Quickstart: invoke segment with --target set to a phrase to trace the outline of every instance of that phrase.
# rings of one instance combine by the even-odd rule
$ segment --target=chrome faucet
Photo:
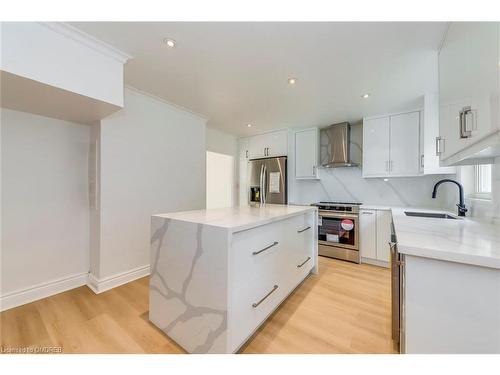
[[[439,186],[443,183],[448,182],[453,183],[457,185],[459,190],[459,204],[457,204],[458,210],[458,216],[459,216],[463,217],[468,210],[465,205],[464,203],[464,199],[463,186],[458,182],[454,180],[450,179],[445,179],[438,181],[435,185],[433,189],[432,198],[435,199],[437,194],[437,190]]]

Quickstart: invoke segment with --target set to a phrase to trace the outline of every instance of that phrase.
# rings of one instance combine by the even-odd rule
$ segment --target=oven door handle
[[[327,212],[323,211],[319,211],[319,216],[326,218],[349,218],[358,219],[359,217],[358,215],[354,214],[335,213]]]

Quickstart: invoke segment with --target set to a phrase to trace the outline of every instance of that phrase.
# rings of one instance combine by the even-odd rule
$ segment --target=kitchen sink
[[[450,219],[452,219],[456,220],[460,218],[445,213],[441,213],[421,212],[417,212],[405,211],[405,215],[408,216],[422,217],[431,218]]]

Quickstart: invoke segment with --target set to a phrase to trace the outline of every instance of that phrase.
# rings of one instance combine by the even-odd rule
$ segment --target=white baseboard
[[[373,265],[381,267],[390,268],[390,263],[388,262],[374,259],[361,257],[361,263]]]
[[[150,275],[150,266],[146,265],[124,272],[110,276],[105,278],[99,279],[92,274],[89,274],[87,286],[93,291],[97,294],[101,293],[119,286],[135,280]]]
[[[41,283],[31,287],[16,291],[0,296],[0,311],[4,311],[19,306],[63,292],[68,290],[76,288],[87,284],[88,278],[88,273],[82,273],[58,279],[43,283]]]
[[[87,273],[82,273],[38,284],[34,286],[12,292],[0,296],[0,311],[4,311],[16,307],[82,286],[87,285],[93,291],[98,294],[116,287],[146,276],[150,275],[150,266],[146,265],[121,273],[117,274],[101,279],[96,278],[94,275]]]

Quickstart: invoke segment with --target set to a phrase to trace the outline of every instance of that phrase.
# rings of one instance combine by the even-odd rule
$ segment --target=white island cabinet
[[[245,206],[221,209],[190,211],[152,216],[150,299],[149,319],[189,353],[235,353],[279,305],[311,272],[317,273],[317,212],[315,207],[276,205],[266,205],[262,207]]]

